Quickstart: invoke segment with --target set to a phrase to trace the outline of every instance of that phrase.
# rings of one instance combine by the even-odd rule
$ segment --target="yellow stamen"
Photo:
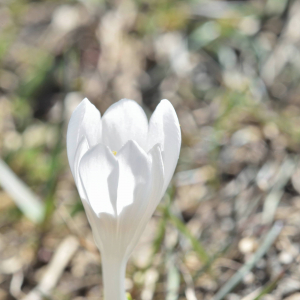
[[[112,151],[112,152],[115,156],[117,153],[117,151]]]

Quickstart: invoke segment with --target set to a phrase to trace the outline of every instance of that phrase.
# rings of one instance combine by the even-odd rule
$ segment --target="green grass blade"
[[[171,222],[190,242],[194,250],[197,254],[200,259],[203,263],[208,264],[210,261],[210,257],[198,239],[195,237],[193,235],[182,221],[178,218],[169,212],[168,217]]]

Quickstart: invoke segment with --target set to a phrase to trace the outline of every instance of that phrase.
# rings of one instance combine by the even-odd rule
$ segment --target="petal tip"
[[[74,114],[75,116],[77,112],[81,111],[85,111],[85,110],[89,105],[93,105],[92,106],[94,105],[87,99],[89,98],[84,98],[77,106],[74,111],[73,110],[72,117]]]
[[[125,150],[125,152],[127,151],[132,152],[139,151],[137,152],[146,157],[147,155],[144,149],[134,140],[128,140],[123,146],[117,154],[116,156],[119,157],[121,154],[122,156]]]
[[[179,125],[179,122],[177,114],[175,109],[171,102],[167,99],[162,99],[158,105],[157,106],[157,110],[158,110],[162,113],[168,112],[172,114],[170,115],[173,115],[176,125],[180,126]]]
[[[152,151],[157,150],[161,153],[162,151],[160,143],[156,143],[148,152],[148,153]]]
[[[121,99],[117,102],[115,102],[120,104],[124,103],[132,103],[132,104],[140,106],[138,102],[132,99],[127,98],[123,98]]]
[[[120,150],[120,152],[123,148],[132,147],[140,148],[137,142],[133,140],[128,140],[123,146]]]
[[[87,107],[91,107],[96,108],[94,104],[86,97],[85,97],[80,104],[85,105]]]
[[[123,98],[118,101],[120,102],[132,101],[137,102],[133,100],[128,98]]]
[[[159,105],[163,105],[167,107],[167,106],[173,108],[174,110],[174,107],[171,102],[167,99],[162,99],[159,104]]]

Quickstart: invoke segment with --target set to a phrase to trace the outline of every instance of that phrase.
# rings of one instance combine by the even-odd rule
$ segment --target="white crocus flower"
[[[85,98],[73,113],[68,127],[67,138],[67,151],[70,167],[92,229],[95,242],[102,255],[102,266],[104,285],[104,300],[126,300],[124,284],[126,264],[145,227],[165,192],[174,172],[178,160],[181,143],[181,131],[176,113],[169,100],[162,100],[157,107],[152,116],[149,123],[143,109],[133,100],[123,99],[109,107],[101,119],[99,111]]]

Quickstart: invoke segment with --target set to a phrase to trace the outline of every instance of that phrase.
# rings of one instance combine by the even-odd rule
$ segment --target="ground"
[[[300,137],[300,0],[238,1],[91,1],[35,1],[8,0],[0,2],[0,156],[0,250],[0,299],[42,299],[65,300],[101,299],[102,291],[101,257],[96,248],[67,161],[65,138],[67,125],[72,111],[85,96],[103,113],[110,105],[122,98],[130,98],[141,104],[149,117],[161,99],[169,99],[177,112],[182,132],[182,148],[176,172],[168,190],[147,227],[127,266],[126,287],[132,299],[245,300],[295,300],[300,299],[300,169],[299,161]]]

